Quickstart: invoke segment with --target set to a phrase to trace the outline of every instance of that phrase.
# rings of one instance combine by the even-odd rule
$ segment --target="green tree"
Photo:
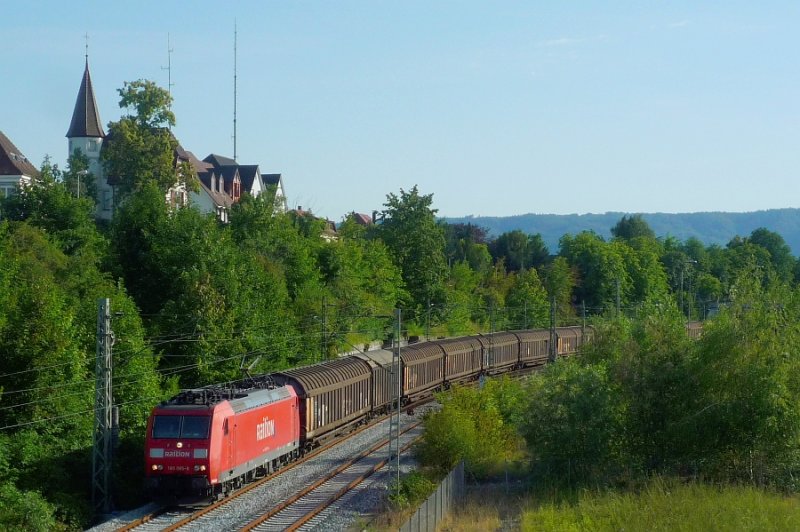
[[[546,289],[548,297],[548,302],[555,299],[557,316],[558,323],[563,324],[573,317],[574,313],[572,304],[573,292],[576,285],[577,274],[564,257],[557,257],[545,268],[544,277],[544,285]]]
[[[624,436],[624,399],[607,366],[603,364],[583,366],[576,358],[546,366],[544,373],[534,375],[529,386],[529,413],[522,428],[531,455],[535,461],[535,472],[559,483],[604,483],[617,477],[628,464]]]
[[[383,338],[384,331],[390,324],[394,306],[397,301],[407,297],[403,292],[403,284],[399,269],[391,260],[385,245],[379,240],[368,240],[362,237],[346,238],[340,235],[340,240],[326,245],[320,250],[320,265],[325,283],[331,296],[325,304],[330,303],[329,309],[325,309],[327,327],[332,328],[327,339],[330,348],[335,346],[343,350],[349,350],[359,343]]]
[[[513,276],[514,281],[506,300],[509,316],[508,316],[511,327],[525,329],[549,326],[549,305],[547,293],[543,286],[535,269],[531,268],[519,272]]]
[[[797,295],[776,282],[764,287],[756,269],[742,272],[732,287],[730,306],[704,328],[697,357],[691,360],[693,378],[698,384],[695,404],[686,420],[688,431],[693,434],[692,457],[697,465],[714,477],[760,484],[773,484],[795,488],[794,476],[800,457],[800,370],[798,358],[793,355],[800,347]]]
[[[481,390],[470,388],[457,388],[440,396],[441,410],[428,414],[425,418],[425,435],[416,452],[423,463],[444,472],[448,471],[460,460],[464,459],[467,472],[480,478],[502,470],[507,460],[514,458],[517,454],[519,437],[509,421],[516,418],[523,402],[522,393],[512,389],[513,385],[505,381],[496,382],[492,380]]]
[[[531,267],[539,267],[546,263],[549,256],[549,252],[540,234],[528,235],[520,230],[514,230],[502,234],[492,242],[490,248],[495,260],[503,260],[510,271],[517,271]]]
[[[795,258],[791,255],[791,250],[781,235],[777,233],[770,231],[762,227],[757,229],[752,232],[748,240],[751,243],[766,249],[770,255],[770,261],[776,273],[781,280],[786,281],[790,281],[793,276],[793,271],[797,262]]]
[[[477,304],[475,297],[480,284],[481,274],[472,269],[466,262],[457,262],[452,266],[446,286],[445,299],[442,318],[447,326],[447,336],[465,335],[477,332],[471,320],[473,309]]]
[[[511,271],[518,271],[532,265],[528,261],[528,236],[520,230],[514,230],[501,234],[492,244],[493,255],[496,260],[504,260],[507,268]]]
[[[89,261],[98,261],[105,253],[105,241],[98,232],[93,217],[94,202],[88,197],[76,198],[65,188],[62,171],[46,156],[41,168],[40,178],[16,195],[0,200],[0,209],[8,220],[20,222],[24,221],[47,232],[67,255],[83,254]]]
[[[155,246],[155,238],[168,222],[168,212],[164,197],[154,183],[144,184],[141,190],[134,194],[119,208],[112,221],[110,231],[112,272],[124,280],[125,285],[143,313],[150,315],[158,313],[169,296],[169,291],[172,287],[172,280],[164,275],[159,261],[158,250]]]
[[[432,209],[433,195],[420,195],[416,185],[408,192],[401,189],[399,195],[389,194],[383,211],[384,221],[376,227],[375,233],[387,246],[391,255],[400,268],[406,288],[411,298],[411,307],[418,309],[426,308],[428,301],[436,305],[442,304],[444,296],[444,285],[447,274],[447,266],[444,253],[445,243],[443,230],[436,222],[436,209]]]
[[[625,258],[622,253],[623,248],[617,245],[611,245],[605,242],[596,234],[589,232],[582,232],[576,236],[566,235],[560,241],[561,253],[579,273],[579,280],[575,291],[578,299],[585,302],[587,306],[597,309],[602,308],[613,308],[619,291],[621,305],[625,305],[632,291],[632,285],[630,277],[625,266]]]
[[[632,283],[632,290],[630,294],[630,302],[640,303],[652,298],[665,299],[669,292],[667,274],[660,259],[662,252],[662,248],[656,240],[643,237],[636,237],[625,241],[616,241],[611,244],[624,257],[626,269]]]
[[[70,156],[68,160],[67,170],[63,174],[62,178],[64,186],[68,192],[78,198],[85,197],[97,201],[97,195],[95,177],[89,170],[89,161],[88,157],[76,148]]]
[[[538,234],[529,235],[528,240],[528,255],[530,262],[530,266],[539,269],[546,265],[550,259],[550,252],[545,243],[541,234],[537,233]]]
[[[616,238],[624,240],[630,240],[634,238],[642,238],[655,239],[655,234],[647,222],[643,218],[641,214],[633,214],[632,216],[624,215],[619,221],[611,230],[612,235]]]
[[[459,223],[453,224],[439,221],[439,224],[443,227],[446,241],[446,247],[445,251],[448,263],[469,260],[467,254],[469,249],[473,247],[487,244],[487,240],[488,230],[483,227],[469,223]]]
[[[186,177],[185,170],[176,166],[174,151],[177,146],[177,142],[168,128],[175,126],[175,117],[170,108],[172,98],[166,90],[147,80],[140,80],[126,83],[118,91],[121,97],[119,105],[128,112],[119,121],[108,123],[109,134],[101,154],[106,175],[115,182],[115,195],[121,201],[148,182],[153,181],[163,193]]]

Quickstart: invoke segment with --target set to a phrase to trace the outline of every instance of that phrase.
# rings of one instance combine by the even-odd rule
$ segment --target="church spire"
[[[90,137],[96,137],[101,138],[105,137],[94,95],[88,64],[88,49],[87,54],[84,73],[75,106],[70,126],[66,136],[67,138]]]

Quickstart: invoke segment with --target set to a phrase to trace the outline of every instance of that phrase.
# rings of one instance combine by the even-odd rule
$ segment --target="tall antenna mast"
[[[89,40],[89,36],[87,31],[84,36],[85,38],[85,59],[88,64],[88,49],[89,43],[88,45]]]
[[[174,85],[171,80],[171,55],[174,50],[171,46],[170,41],[170,35],[168,32],[168,63],[167,67],[161,67],[162,70],[166,70],[168,73],[168,91],[171,97],[171,89]],[[170,104],[170,111],[171,109],[171,102]]]
[[[234,149],[233,158],[235,162],[237,159],[237,28],[236,21],[235,19],[234,30],[234,95],[233,118],[233,143]]]

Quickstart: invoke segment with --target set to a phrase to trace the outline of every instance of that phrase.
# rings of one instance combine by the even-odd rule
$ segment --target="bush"
[[[59,525],[54,516],[55,508],[44,499],[41,494],[35,491],[20,491],[12,484],[3,482],[0,486],[0,529],[12,531],[48,531],[64,529],[63,525]]]
[[[390,488],[389,500],[395,508],[399,510],[418,507],[426,500],[428,496],[436,490],[438,483],[430,479],[424,474],[418,471],[414,471],[401,478],[399,491],[395,482]]]
[[[515,426],[506,421],[514,416],[521,404],[519,384],[509,381],[494,383],[490,380],[483,389],[465,388],[456,388],[440,396],[441,410],[428,414],[425,418],[425,434],[417,449],[417,456],[423,464],[444,473],[452,469],[460,460],[464,459],[466,472],[477,477],[484,477],[504,468],[507,461],[514,459],[518,455],[519,441]]]
[[[558,482],[577,483],[602,481],[606,482],[627,466],[629,458],[625,452],[624,429],[624,403],[620,388],[612,379],[606,366],[602,364],[582,366],[578,360],[570,359],[548,366],[544,372],[532,379],[529,388],[530,407],[523,431],[538,474]]]

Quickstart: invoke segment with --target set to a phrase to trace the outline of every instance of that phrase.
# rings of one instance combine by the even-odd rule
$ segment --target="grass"
[[[520,505],[522,501],[516,497],[505,497],[503,491],[499,490],[476,490],[469,494],[465,502],[444,518],[437,530],[441,532],[484,532],[496,530],[500,530],[504,522],[516,522],[521,510]]]
[[[800,530],[800,498],[793,496],[789,497],[751,487],[735,486],[716,486],[693,483],[686,484],[676,480],[655,479],[638,493],[625,492],[585,493],[579,495],[576,502],[568,503],[549,502],[527,509],[521,517],[521,530],[526,531],[679,531],[737,531]]]
[[[508,530],[573,532],[594,531],[721,531],[787,531],[800,530],[800,496],[787,496],[751,487],[733,486],[716,486],[665,479],[655,479],[638,492],[624,491],[590,491],[543,495],[522,494],[516,492],[506,495],[502,487],[475,489],[466,502],[440,525],[439,532]]]

